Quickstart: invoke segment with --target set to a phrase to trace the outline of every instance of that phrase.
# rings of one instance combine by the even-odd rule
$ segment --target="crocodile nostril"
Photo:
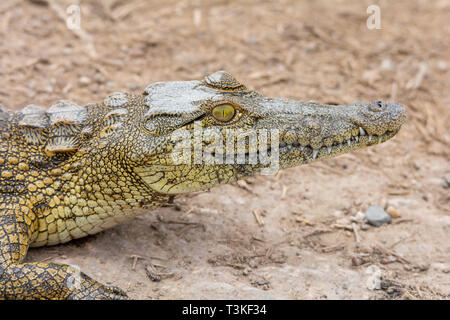
[[[379,112],[383,110],[384,106],[383,102],[381,101],[376,101],[372,103],[369,106],[369,110],[375,112]]]

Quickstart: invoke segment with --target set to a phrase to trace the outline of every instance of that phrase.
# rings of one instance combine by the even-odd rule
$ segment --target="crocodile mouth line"
[[[391,131],[387,131],[381,135],[368,135],[363,128],[359,127],[359,134],[351,137],[348,139],[341,142],[334,141],[332,145],[314,148],[310,145],[302,145],[296,141],[291,144],[282,141],[279,146],[280,153],[287,153],[300,150],[304,154],[307,156],[308,160],[312,161],[318,158],[331,157],[335,155],[368,146],[379,144],[388,140],[397,134],[399,130]]]
[[[398,133],[399,129],[392,131],[387,131],[381,135],[368,135],[363,128],[359,127],[359,134],[352,136],[348,139],[341,142],[334,141],[332,145],[326,146],[322,146],[319,148],[315,148],[310,145],[303,145],[298,142],[294,142],[289,144],[283,141],[279,142],[279,153],[287,153],[296,151],[300,151],[309,157],[314,160],[320,156],[326,156],[338,153],[348,152],[350,150],[378,144],[387,141]],[[272,152],[272,148],[268,147],[266,151],[269,157]],[[244,154],[247,157],[253,154],[248,152]],[[256,155],[260,155],[260,150],[256,151]]]

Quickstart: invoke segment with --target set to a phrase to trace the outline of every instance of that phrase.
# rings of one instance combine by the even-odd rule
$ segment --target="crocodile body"
[[[271,156],[276,168],[285,168],[308,163],[386,141],[396,134],[405,120],[404,108],[394,103],[377,102],[367,103],[360,102],[347,106],[335,106],[284,99],[270,99],[248,89],[228,73],[219,71],[199,81],[160,82],[148,86],[143,94],[116,93],[106,98],[102,103],[79,106],[69,101],[60,101],[47,110],[31,104],[15,114],[0,107],[0,299],[121,299],[127,296],[121,289],[101,284],[69,265],[53,263],[22,263],[28,248],[62,243],[102,231],[136,215],[166,203],[175,195],[204,189],[262,173],[269,167],[267,163],[251,162],[252,156],[261,156],[263,150]],[[237,161],[237,144],[224,143],[232,129],[244,131],[242,162]],[[269,147],[264,150],[261,143],[255,144],[247,132],[261,132],[272,130],[266,141]],[[180,141],[173,133],[181,132],[185,134],[193,134],[193,139]],[[184,162],[176,162],[173,155],[184,153]],[[199,126],[204,129],[201,140],[196,140]],[[213,158],[198,158],[198,152],[207,154]],[[241,133],[227,140],[237,142]],[[220,161],[230,154],[232,161]]]

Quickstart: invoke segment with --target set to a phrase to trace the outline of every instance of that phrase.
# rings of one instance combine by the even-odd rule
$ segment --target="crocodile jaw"
[[[389,131],[381,135],[359,135],[353,136],[349,139],[345,140],[341,143],[334,143],[330,146],[323,146],[319,148],[314,148],[309,145],[305,147],[297,144],[293,145],[292,144],[280,146],[279,152],[280,154],[280,168],[286,168],[322,160],[335,157],[345,153],[382,143],[394,137],[399,132],[398,131]]]
[[[280,105],[281,115],[276,115],[263,121],[259,126],[267,126],[266,122],[276,123],[280,130],[279,159],[280,168],[285,168],[333,157],[355,150],[385,142],[396,135],[406,120],[406,113],[403,107],[395,103],[378,101],[370,103],[358,102],[348,106],[339,106],[325,105],[314,103],[305,103],[282,99],[271,99],[269,105]]]

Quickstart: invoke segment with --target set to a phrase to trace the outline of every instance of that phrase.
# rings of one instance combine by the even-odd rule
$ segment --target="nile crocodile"
[[[256,161],[263,154],[270,156],[276,168],[286,168],[336,156],[354,150],[386,141],[398,132],[406,117],[404,108],[396,103],[378,101],[369,103],[359,102],[346,106],[268,98],[248,88],[225,71],[218,71],[199,81],[160,82],[149,85],[142,94],[114,93],[100,103],[81,106],[62,99],[47,110],[32,104],[15,113],[0,107],[0,299],[120,299],[128,297],[120,288],[103,285],[70,265],[47,262],[22,262],[29,247],[61,244],[71,240],[100,232],[136,215],[167,203],[176,195],[205,189],[259,174],[269,167],[268,162]],[[264,139],[252,140],[251,132],[262,132],[271,131]],[[227,136],[233,130],[241,133]],[[242,149],[238,150],[238,140]]]

